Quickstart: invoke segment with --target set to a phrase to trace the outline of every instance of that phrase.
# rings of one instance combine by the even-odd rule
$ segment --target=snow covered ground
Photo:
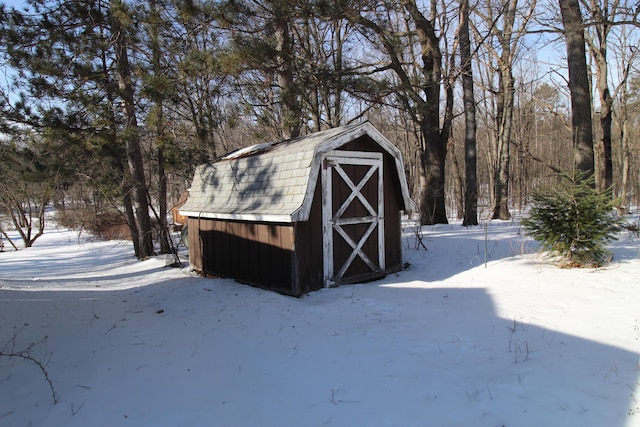
[[[57,404],[43,374],[31,360],[0,357],[0,426],[473,426],[575,426],[640,427],[640,240],[624,233],[613,245],[614,263],[602,269],[560,270],[535,253],[535,245],[519,234],[517,223],[491,222],[486,246],[483,226],[466,229],[458,225],[424,227],[424,242],[429,250],[417,250],[413,229],[406,229],[405,258],[411,267],[377,282],[323,290],[298,299],[242,285],[231,280],[199,278],[186,269],[168,268],[163,257],[137,263],[128,242],[93,241],[68,230],[50,229],[29,250],[0,252],[0,348],[4,354],[29,349],[26,353],[44,364],[57,396]]]

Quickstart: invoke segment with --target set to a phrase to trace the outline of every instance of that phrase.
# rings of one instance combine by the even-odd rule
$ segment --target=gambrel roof
[[[401,198],[406,210],[413,209],[413,203],[410,199],[400,151],[368,122],[335,128],[277,143],[263,143],[235,151],[215,161],[197,166],[188,200],[179,210],[182,215],[193,217],[287,223],[308,220],[319,170],[326,154],[357,138],[366,135],[394,158],[402,193]]]

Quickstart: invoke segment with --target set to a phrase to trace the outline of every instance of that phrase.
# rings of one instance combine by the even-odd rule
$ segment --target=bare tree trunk
[[[603,156],[602,162],[603,164],[603,171],[599,186],[601,190],[611,189],[613,182],[613,169],[612,142],[613,100],[607,87],[599,86],[603,83],[598,83],[601,106],[600,115],[600,125],[602,134],[601,141]],[[603,79],[606,81],[606,77]]]
[[[344,88],[343,80],[344,66],[343,61],[344,42],[343,38],[346,31],[346,21],[333,15],[325,17],[306,16],[301,24],[296,27],[297,42],[301,44],[299,48],[301,54],[296,54],[309,71],[303,73],[305,78],[309,82],[299,94],[301,97],[300,102],[303,110],[307,108],[312,119],[308,125],[313,131],[320,131],[327,125],[331,127],[336,127],[341,125],[343,113],[342,100]]]
[[[492,219],[510,219],[511,215],[508,208],[510,177],[510,147],[513,122],[514,98],[513,53],[518,37],[514,35],[514,26],[518,4],[518,0],[509,0],[504,7],[503,27],[498,35],[501,51],[498,60],[498,83],[496,129],[497,129],[497,169],[495,173],[495,202],[492,215]]]
[[[167,217],[168,212],[167,191],[167,187],[166,164],[164,154],[164,148],[161,144],[158,148],[158,175],[159,179],[158,200],[159,209],[158,216],[158,222],[160,249],[160,254],[167,254],[171,252],[171,248],[169,242],[169,227]]]
[[[109,134],[110,141],[113,146],[112,166],[117,173],[121,181],[120,186],[122,193],[122,198],[125,210],[125,220],[128,226],[134,249],[134,253],[137,258],[141,258],[140,253],[140,247],[139,232],[134,210],[133,205],[132,190],[128,173],[124,169],[125,156],[120,148],[119,142],[117,136],[117,122],[115,112],[112,107],[109,111],[108,119],[111,125],[111,130]],[[115,106],[115,96],[113,88],[108,64],[107,63],[107,51],[104,49],[100,52],[101,56],[101,72],[103,76],[104,88],[108,101],[111,106]]]
[[[590,13],[597,23],[593,29],[595,33],[595,38],[588,32],[584,35],[596,67],[596,73],[595,86],[598,94],[600,107],[599,117],[601,136],[598,146],[594,151],[595,162],[596,170],[596,186],[601,190],[611,188],[613,183],[612,136],[613,106],[613,97],[609,89],[608,80],[609,74],[607,60],[608,41],[607,40],[611,26],[608,22],[609,18],[608,5],[603,9],[596,1],[590,0]]]
[[[13,241],[4,230],[1,226],[0,229],[0,234],[5,237],[5,238],[11,245],[14,249],[16,251],[18,251],[19,250],[15,243]],[[2,244],[1,237],[0,238],[0,252],[3,252],[4,250],[4,245]]]
[[[132,187],[128,179],[124,175],[124,168],[120,165],[120,170],[123,177],[122,187],[123,191],[123,201],[125,209],[125,217],[133,243],[135,256],[140,259],[144,258],[141,254],[140,240],[139,236],[140,236],[139,230],[135,214],[133,199],[132,195],[133,191]]]
[[[625,120],[622,125],[620,131],[621,135],[622,155],[620,195],[621,203],[626,207],[628,202],[627,198],[630,174],[631,166],[630,168],[631,151],[629,139],[628,124],[628,120]]]
[[[161,88],[154,88],[154,107],[155,112],[154,116],[156,132],[156,144],[158,160],[158,181],[159,179],[158,198],[159,209],[158,216],[158,225],[160,248],[160,254],[166,254],[171,252],[171,248],[169,242],[169,229],[167,219],[167,212],[168,208],[167,197],[167,183],[165,157],[165,141],[164,112],[163,97]],[[163,74],[160,60],[161,56],[161,51],[159,35],[159,25],[160,17],[157,8],[156,0],[150,0],[151,15],[150,24],[150,34],[152,53],[152,64],[154,76],[159,77]]]
[[[515,97],[515,83],[513,75],[513,71],[519,45],[526,32],[528,25],[534,14],[536,4],[535,0],[525,3],[518,0],[487,0],[483,9],[478,12],[489,29],[489,42],[482,41],[481,48],[486,50],[489,54],[486,75],[486,81],[489,85],[488,91],[493,101],[491,105],[494,112],[493,123],[493,134],[490,138],[494,144],[490,148],[490,171],[492,210],[491,215],[493,219],[509,219],[511,216],[509,211],[511,151]],[[494,83],[496,76],[498,81]]]
[[[621,176],[619,192],[618,194],[620,198],[622,206],[627,207],[629,200],[627,200],[630,181],[632,152],[630,140],[630,131],[629,126],[630,122],[629,107],[629,95],[627,77],[625,72],[625,78],[620,87],[620,105],[617,111],[617,122],[619,133],[621,152],[620,166],[621,168],[620,174]]]
[[[463,96],[465,123],[465,137],[464,141],[465,167],[464,206],[463,226],[478,225],[477,208],[478,189],[477,180],[477,127],[473,76],[471,62],[471,46],[469,30],[469,7],[468,0],[461,0],[460,5],[460,17],[461,21],[459,38],[460,42],[460,58],[462,73]]]
[[[449,156],[449,160],[447,161],[450,170],[449,175],[454,183],[454,196],[456,207],[456,215],[457,219],[463,219],[465,210],[464,197],[465,193],[463,181],[455,150],[455,142],[453,137],[450,136],[447,151],[447,156]]]
[[[601,190],[611,189],[615,197],[613,169],[613,146],[612,137],[614,100],[623,89],[629,76],[630,66],[637,54],[637,49],[629,48],[635,42],[628,40],[626,25],[622,25],[616,32],[616,36],[612,38],[613,46],[618,45],[618,50],[613,55],[619,60],[618,64],[613,66],[618,83],[613,83],[613,89],[608,86],[613,80],[608,66],[609,35],[614,26],[618,26],[617,18],[625,19],[629,11],[627,2],[613,1],[599,2],[595,0],[582,0],[582,4],[586,7],[590,15],[590,19],[593,23],[584,35],[596,69],[595,87],[599,98],[599,110],[600,138],[595,147],[596,186]],[[625,108],[626,100],[620,99],[619,108]],[[640,8],[635,11],[636,17]]]
[[[448,223],[445,206],[445,193],[444,189],[445,185],[445,170],[446,146],[442,141],[442,137],[438,129],[433,130],[433,125],[425,120],[421,125],[421,132],[423,133],[426,143],[420,157],[424,181],[420,202],[420,221],[422,225],[444,224]]]
[[[510,219],[510,214],[508,206],[509,190],[510,160],[510,143],[513,120],[514,96],[514,85],[512,72],[511,68],[501,61],[501,65],[499,69],[499,81],[497,111],[497,118],[496,116],[498,145],[497,154],[497,168],[494,179],[495,187],[495,201],[492,218],[505,220]]]
[[[431,0],[431,17],[425,16],[414,0],[399,0],[403,10],[387,10],[388,15],[402,16],[405,25],[412,28],[399,38],[388,25],[389,19],[373,21],[356,10],[350,10],[348,16],[367,37],[374,35],[384,51],[388,64],[382,67],[374,66],[380,70],[393,71],[397,78],[394,89],[394,94],[419,129],[421,141],[416,150],[419,154],[421,191],[419,198],[420,222],[424,225],[430,224],[447,223],[445,199],[445,163],[448,139],[451,132],[451,123],[453,119],[453,89],[449,83],[445,88],[445,110],[441,116],[442,57],[433,17],[437,8],[437,0]],[[419,53],[410,61],[406,61],[406,45],[419,46]],[[375,98],[373,102],[379,102],[379,94],[367,94]],[[414,36],[418,40],[415,44],[411,40]]]
[[[422,75],[425,80],[423,91],[427,102],[422,103],[420,115],[421,120],[420,127],[425,143],[421,155],[422,167],[425,181],[420,202],[421,224],[426,225],[448,223],[446,212],[445,195],[445,173],[446,145],[449,137],[452,117],[451,110],[453,106],[452,90],[447,91],[446,107],[442,127],[440,129],[440,87],[442,75],[442,55],[439,45],[439,41],[432,21],[428,19],[420,12],[415,0],[401,0],[401,3],[415,24],[422,55]],[[431,10],[435,10],[435,0],[432,0]]]
[[[342,116],[342,103],[343,81],[343,56],[344,44],[342,30],[343,32],[343,26],[339,20],[334,20],[333,24],[333,31],[334,57],[333,59],[335,71],[335,89],[333,107],[333,113],[330,117],[330,122],[331,126],[338,126],[341,124]]]
[[[133,181],[134,199],[137,205],[135,211],[138,227],[140,247],[139,258],[144,259],[154,254],[151,223],[149,214],[148,193],[145,176],[142,152],[135,109],[134,96],[134,90],[131,80],[131,74],[128,57],[126,32],[116,14],[122,12],[123,3],[119,0],[110,0],[110,15],[116,55],[116,72],[126,120],[124,134],[128,163]]]
[[[567,58],[569,73],[569,88],[571,97],[572,117],[572,127],[574,146],[574,161],[577,169],[590,174],[594,174],[594,150],[591,112],[592,112],[586,56],[584,31],[581,12],[578,0],[559,0],[566,42]]]

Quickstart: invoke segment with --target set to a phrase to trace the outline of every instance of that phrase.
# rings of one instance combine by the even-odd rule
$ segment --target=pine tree
[[[522,224],[527,233],[553,254],[561,257],[561,265],[565,267],[599,267],[611,260],[611,255],[606,249],[606,243],[613,238],[620,225],[620,218],[613,215],[612,211],[613,205],[609,192],[595,190],[595,176],[583,172],[561,173],[562,181],[555,186],[533,192],[533,205],[527,218],[523,219]]]
[[[74,149],[91,159],[91,166],[97,165],[86,173],[94,183],[107,182],[109,189],[115,184],[120,186],[122,202],[115,202],[124,209],[137,257],[144,258],[154,253],[148,203],[149,197],[139,129],[136,117],[137,91],[133,76],[134,65],[130,64],[130,41],[135,29],[129,16],[131,12],[122,1],[111,0],[62,2],[54,0],[32,0],[29,11],[21,11],[13,8],[0,15],[0,58],[6,62],[16,74],[10,76],[15,90],[12,100],[10,120],[39,132],[73,135],[67,139],[68,145],[79,143]],[[87,167],[80,165],[78,176]]]

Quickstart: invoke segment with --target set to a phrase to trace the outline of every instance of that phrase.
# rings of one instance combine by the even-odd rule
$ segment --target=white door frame
[[[380,152],[331,151],[323,158],[322,179],[323,256],[324,282],[325,287],[335,286],[342,278],[354,260],[358,257],[374,272],[384,271],[385,267],[384,234],[384,197],[383,174],[383,156]],[[333,168],[352,192],[333,214],[332,197]],[[351,247],[353,251],[342,266],[334,266],[334,245],[333,240],[335,230]],[[340,165],[358,165],[369,166],[369,170],[358,183],[354,183]],[[360,191],[374,176],[377,171],[377,205],[373,206]],[[378,260],[371,260],[362,250],[363,246],[377,227]],[[370,215],[362,217],[342,217],[345,211],[356,198],[360,201]],[[356,242],[344,231],[343,225],[369,224],[368,228],[362,237]]]

